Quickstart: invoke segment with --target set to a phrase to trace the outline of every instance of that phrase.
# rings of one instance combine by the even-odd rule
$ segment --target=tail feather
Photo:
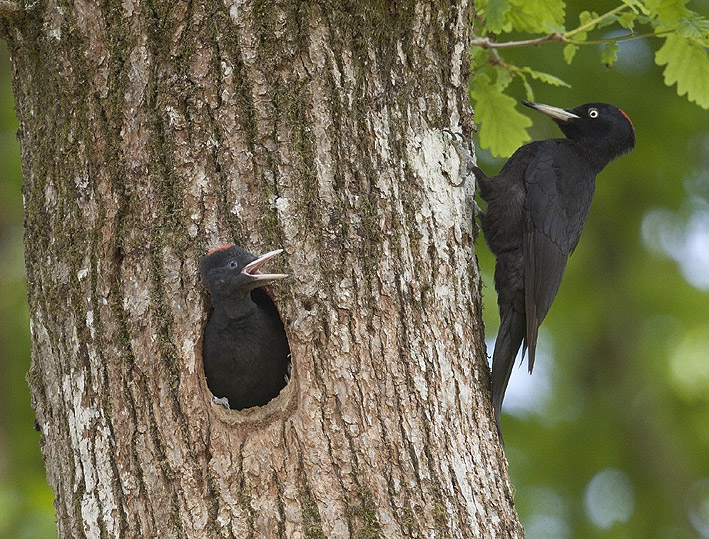
[[[500,328],[496,341],[493,355],[492,374],[492,396],[495,419],[499,435],[502,440],[500,417],[502,404],[517,353],[524,339],[526,327],[524,313],[511,308],[502,314]]]

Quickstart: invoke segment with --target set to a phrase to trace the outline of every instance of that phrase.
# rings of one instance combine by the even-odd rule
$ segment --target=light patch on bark
[[[145,269],[141,267],[136,267],[131,269],[132,271],[125,276],[124,287],[126,291],[123,302],[123,307],[131,316],[135,320],[142,320],[149,309],[150,305],[150,298],[146,291],[150,288],[145,279],[145,274],[140,271]]]
[[[109,442],[110,432],[105,422],[102,409],[94,405],[85,385],[86,377],[82,370],[78,369],[63,376],[62,391],[71,399],[73,406],[70,412],[69,431],[75,462],[75,482],[83,484],[83,492],[79,493],[82,499],[81,508],[85,533],[90,536],[99,535],[102,527],[114,534],[116,524],[114,520],[117,515],[117,505],[110,487],[113,475],[111,467],[112,459]],[[103,521],[103,526],[99,522],[100,517]]]
[[[409,131],[409,138],[411,143],[407,145],[409,163],[417,173],[417,177],[424,181],[427,189],[431,196],[427,198],[427,207],[423,208],[424,216],[433,216],[436,226],[443,230],[453,231],[455,241],[461,241],[463,233],[472,234],[472,214],[470,205],[466,203],[466,192],[461,188],[452,184],[459,183],[459,160],[447,135],[441,131],[429,130],[420,135]],[[440,253],[445,246],[438,244]],[[443,175],[444,170],[448,175]]]

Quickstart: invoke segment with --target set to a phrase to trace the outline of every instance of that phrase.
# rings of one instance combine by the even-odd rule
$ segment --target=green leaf
[[[689,15],[691,12],[684,7],[688,0],[644,0],[645,7],[650,11],[650,15],[655,17],[658,21],[674,27],[681,18]]]
[[[487,63],[487,55],[486,51],[482,47],[476,46],[472,46],[470,49],[470,62],[475,72],[475,67],[479,65],[483,65]]]
[[[619,16],[615,15],[611,15],[606,17],[605,17],[598,22],[596,24],[594,28],[596,29],[600,29],[615,24]]]
[[[581,43],[587,40],[587,32],[583,31],[585,32],[578,32],[573,34],[573,38],[568,41],[572,41],[574,43]]]
[[[570,88],[571,86],[567,83],[561,79],[553,75],[546,73],[534,70],[528,67],[524,67],[519,70],[530,75],[534,79],[547,84],[564,87]]]
[[[474,101],[475,119],[479,126],[479,142],[482,147],[489,148],[493,156],[499,156],[506,157],[512,154],[518,147],[529,139],[526,129],[532,125],[531,119],[515,110],[516,100],[498,91],[497,87],[485,73],[475,76],[474,86],[470,96]]]
[[[683,18],[678,22],[677,31],[680,36],[688,38],[694,38],[702,40],[705,45],[707,45],[709,40],[709,21],[695,14],[687,18]]]
[[[641,14],[637,16],[637,20],[638,24],[645,25],[649,25],[653,26],[656,30],[660,30],[662,26],[654,19],[648,16]]]
[[[613,16],[606,16],[601,19],[596,21],[593,25],[589,26],[586,30],[587,32],[590,31],[614,24],[617,17]],[[595,12],[583,11],[579,16],[579,26],[583,26],[599,18],[599,14]]]
[[[664,45],[656,52],[655,61],[657,65],[666,65],[663,75],[665,84],[671,86],[676,83],[678,96],[686,94],[689,101],[695,102],[704,109],[709,109],[709,62],[709,53],[697,40],[687,39],[675,34],[670,34],[666,37]]]
[[[507,15],[507,19],[512,23],[513,29],[521,32],[536,33],[547,33],[551,31],[563,31],[565,3],[564,0],[508,0],[510,4],[511,8]]]
[[[650,12],[644,5],[640,0],[622,0],[622,3],[630,7],[635,14],[642,13],[646,15],[650,15]]]
[[[535,101],[533,90],[531,86],[528,82],[526,77],[521,73],[519,73],[519,76],[523,83],[527,100],[530,101]]]
[[[610,41],[606,43],[606,44],[601,54],[601,60],[608,68],[617,61],[617,54],[619,47],[615,41]]]
[[[499,92],[503,92],[512,81],[512,75],[509,70],[503,67],[495,66],[496,78],[496,86]]]
[[[592,20],[598,17],[598,14],[594,12],[584,11],[580,13],[579,18],[580,26],[582,26],[588,23]],[[589,30],[590,30],[594,27],[590,27]]]
[[[566,64],[571,64],[573,58],[579,47],[577,45],[569,44],[564,47],[563,52],[564,60],[568,63]]]
[[[489,0],[484,13],[484,23],[486,31],[494,33],[509,32],[512,30],[512,23],[506,18],[511,6],[507,0]]]
[[[637,17],[636,13],[630,12],[626,12],[619,16],[617,19],[618,24],[622,27],[627,29],[631,31],[633,30],[635,21]]]

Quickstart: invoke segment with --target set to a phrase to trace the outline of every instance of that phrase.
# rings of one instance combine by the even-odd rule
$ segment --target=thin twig
[[[626,4],[619,6],[612,10],[591,20],[575,29],[568,32],[564,34],[567,39],[578,33],[583,32],[597,24],[607,17],[614,15],[619,12],[629,7]]]
[[[622,41],[639,38],[652,37],[657,37],[671,32],[674,30],[664,30],[662,31],[639,34],[631,33],[624,36],[595,40],[581,41],[577,41],[570,39],[565,42],[576,45],[598,45],[605,44],[616,41]]]
[[[472,40],[472,45],[481,47],[485,49],[498,49],[538,45],[543,43],[552,42],[568,42],[576,44],[586,43],[591,44],[591,42],[575,42],[570,39],[575,35],[591,28],[606,18],[616,14],[629,7],[626,5],[622,5],[589,21],[575,29],[568,32],[556,33],[549,34],[538,38],[516,41],[511,41],[498,43],[487,37],[479,37]],[[630,39],[634,37],[646,37],[642,35],[631,34],[622,38],[609,39],[606,41],[597,41],[595,44],[624,39]]]
[[[481,47],[485,49],[496,49],[518,47],[536,45],[547,42],[558,41],[565,41],[565,34],[552,33],[538,38],[518,41],[511,41],[498,43],[492,40],[488,37],[480,37],[472,40],[471,45]]]

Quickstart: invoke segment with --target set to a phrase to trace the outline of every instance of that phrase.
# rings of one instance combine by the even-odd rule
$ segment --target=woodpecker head
[[[286,278],[288,274],[270,274],[260,273],[259,270],[269,259],[282,252],[282,249],[275,250],[258,257],[233,244],[227,244],[210,250],[200,261],[200,270],[205,284],[209,290],[212,297],[212,302],[216,304],[221,299],[230,298],[234,299],[246,295],[256,288],[273,281]]]
[[[548,116],[554,120],[567,138],[576,142],[587,149],[592,159],[600,164],[602,168],[611,161],[632,150],[635,145],[635,132],[633,124],[627,115],[620,109],[612,105],[604,103],[588,103],[569,110],[537,103],[522,101],[523,104]]]

